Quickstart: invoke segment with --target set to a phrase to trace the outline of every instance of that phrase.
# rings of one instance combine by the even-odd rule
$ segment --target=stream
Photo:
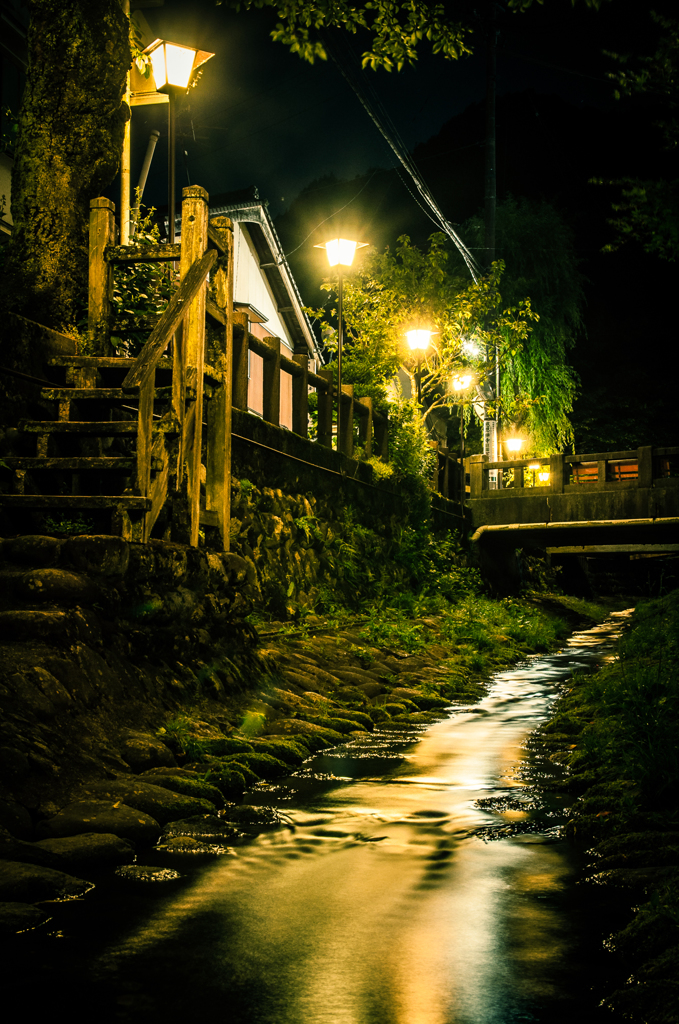
[[[579,1018],[595,1021],[588,999],[601,943],[585,893],[575,885],[580,855],[557,835],[568,815],[565,800],[556,796],[538,805],[530,788],[545,774],[563,772],[549,761],[528,763],[523,746],[530,732],[545,720],[563,682],[577,670],[589,671],[611,657],[630,612],[621,612],[595,628],[573,635],[561,652],[533,657],[493,677],[488,695],[472,708],[452,708],[448,718],[426,726],[388,726],[312,758],[291,778],[254,788],[248,802],[278,805],[286,824],[249,840],[225,857],[171,861],[184,876],[177,882],[132,888],[104,881],[85,901],[61,905],[58,933],[36,941],[39,965],[17,985],[34,1009],[66,1008],[76,1020],[170,1022],[190,1017],[230,1024],[557,1024]],[[159,856],[150,852],[145,862],[160,865]]]

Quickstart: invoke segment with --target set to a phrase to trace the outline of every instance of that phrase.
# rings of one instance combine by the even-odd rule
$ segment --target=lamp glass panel
[[[549,481],[550,475],[549,471],[538,472],[538,477],[541,482],[545,483]]]
[[[156,84],[156,89],[160,89],[167,84],[167,71],[165,57],[165,48],[162,43],[154,49],[149,54],[151,60],[154,79]]]
[[[520,450],[524,443],[522,439],[518,438],[508,438],[505,442],[507,449],[511,452],[521,451]]]
[[[408,340],[409,345],[412,350],[420,350],[424,351],[429,345],[432,331],[423,329],[414,329],[406,332],[406,336]]]
[[[194,49],[171,43],[165,43],[167,75],[168,84],[181,88],[187,88],[190,80],[196,53]]]
[[[358,244],[354,241],[339,238],[326,242],[325,246],[329,264],[331,267],[339,264],[351,267],[357,245]]]
[[[472,376],[466,374],[457,376],[452,379],[452,386],[455,391],[461,391],[469,387],[472,381]]]

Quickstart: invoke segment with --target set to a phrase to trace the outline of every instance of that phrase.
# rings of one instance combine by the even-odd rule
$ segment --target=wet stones
[[[13,935],[31,931],[50,921],[49,916],[39,908],[23,902],[0,902],[0,937],[8,938]]]
[[[99,869],[116,865],[128,863],[134,859],[135,848],[132,842],[112,834],[87,833],[69,837],[43,839],[33,845],[37,850],[50,856],[62,870],[76,872]]]
[[[36,830],[40,838],[57,838],[73,836],[94,832],[114,835],[142,846],[153,844],[160,834],[161,828],[157,821],[152,817],[124,804],[122,800],[102,799],[89,799],[76,801],[63,808],[54,816],[39,823]]]
[[[0,901],[29,903],[50,900],[74,899],[82,896],[92,888],[92,883],[52,868],[12,861],[0,861]]]
[[[173,792],[167,788],[142,781],[132,776],[125,779],[97,782],[82,787],[81,792],[82,796],[87,799],[119,801],[123,805],[141,812],[162,825],[170,821],[198,813],[210,813],[214,808],[213,804],[206,800]]]
[[[136,774],[150,769],[176,766],[176,762],[171,750],[163,742],[153,735],[139,732],[131,732],[121,738],[119,745],[120,755]]]

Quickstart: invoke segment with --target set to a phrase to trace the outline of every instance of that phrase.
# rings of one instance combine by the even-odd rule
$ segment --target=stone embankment
[[[247,563],[237,555],[215,555],[159,541],[143,546],[108,537],[79,536],[68,539],[30,536],[2,541],[0,627],[0,895],[2,928],[9,933],[31,929],[48,918],[50,901],[82,897],[103,872],[113,870],[131,880],[176,878],[173,858],[192,853],[223,855],[245,833],[276,824],[276,815],[268,808],[234,804],[250,786],[291,773],[314,752],[340,744],[385,722],[431,720],[452,702],[472,703],[484,689],[466,667],[454,663],[450,648],[435,642],[437,619],[423,620],[432,640],[422,654],[371,645],[361,635],[361,623],[349,630],[317,629],[315,637],[286,623],[271,623],[257,645],[253,630],[237,615],[248,573]],[[138,852],[153,846],[167,858],[167,866],[151,868],[135,864]]]

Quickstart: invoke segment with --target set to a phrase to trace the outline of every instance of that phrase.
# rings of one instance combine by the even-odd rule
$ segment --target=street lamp
[[[197,69],[215,54],[160,39],[157,39],[143,51],[150,59],[157,92],[168,95],[169,101],[168,128],[168,198],[169,242],[173,245],[175,238],[175,156],[176,140],[175,107],[176,97],[187,90]]]
[[[367,245],[369,243],[361,243],[341,238],[336,238],[313,247],[325,249],[328,260],[329,266],[338,268],[338,387],[337,410],[337,450],[341,451],[341,412],[342,390],[342,358],[343,336],[343,267],[348,267],[352,265],[356,250]]]
[[[421,363],[423,354],[429,346],[432,334],[437,333],[426,329],[412,329],[405,332],[411,350],[418,352],[417,385],[417,397],[418,405],[422,405],[421,388]]]
[[[515,456],[515,454],[519,452],[525,443],[524,439],[517,437],[505,438],[505,446],[510,454]]]
[[[460,493],[460,504],[464,504],[466,493],[466,476],[464,462],[464,422],[462,401],[462,392],[467,390],[473,382],[473,374],[463,371],[454,375],[451,380],[451,386],[454,391],[459,393],[460,399],[459,407],[460,423],[460,458],[461,470]]]

